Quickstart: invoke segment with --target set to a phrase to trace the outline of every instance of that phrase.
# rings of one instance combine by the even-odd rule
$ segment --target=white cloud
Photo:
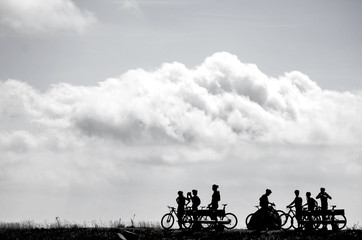
[[[242,220],[246,208],[255,205],[251,201],[269,185],[274,191],[276,200],[281,201],[296,188],[315,193],[320,186],[326,186],[340,202],[341,207],[350,207],[355,212],[360,212],[357,203],[361,197],[353,199],[345,197],[344,185],[347,180],[351,189],[358,189],[362,171],[360,145],[362,138],[361,116],[362,93],[339,92],[323,90],[305,74],[294,71],[275,78],[262,73],[254,64],[243,64],[236,56],[221,51],[209,57],[200,65],[191,69],[180,63],[167,63],[153,71],[138,69],[130,70],[119,77],[107,79],[94,86],[77,86],[67,83],[53,85],[47,92],[40,92],[23,82],[15,80],[0,81],[0,176],[1,196],[18,199],[21,194],[30,194],[31,200],[20,207],[17,214],[36,214],[36,208],[26,208],[27,204],[38,204],[40,198],[29,193],[34,192],[48,196],[54,194],[52,200],[62,210],[64,215],[90,217],[91,211],[87,212],[86,207],[104,201],[111,202],[105,209],[98,210],[93,206],[97,219],[103,216],[115,216],[114,206],[130,216],[136,211],[146,217],[159,213],[168,202],[164,202],[167,197],[173,202],[173,193],[180,189],[198,187],[203,197],[211,184],[217,182],[223,187],[224,201],[239,206],[239,200],[246,201],[240,208]],[[5,199],[0,197],[1,212],[15,208]],[[89,204],[80,209],[78,196],[90,199]],[[41,213],[59,215],[50,206]],[[158,196],[149,208],[148,195]],[[100,199],[100,191],[111,198]],[[117,206],[120,200],[128,207]],[[14,212],[5,212],[10,216],[16,216]]]
[[[10,28],[20,32],[30,33],[37,32],[50,32],[62,30],[79,32],[83,32],[89,26],[96,21],[94,14],[88,11],[79,9],[72,0],[49,0],[45,1],[39,0],[29,0],[25,1],[19,0],[4,0],[0,2],[0,23]]]
[[[165,64],[158,70],[149,72],[139,69],[129,71],[117,78],[108,79],[93,87],[82,87],[65,84],[54,85],[47,93],[37,92],[25,83],[13,80],[6,81],[1,85],[2,91],[1,111],[6,115],[16,117],[21,116],[37,124],[43,125],[50,129],[66,129],[90,137],[115,140],[130,144],[147,144],[156,145],[168,143],[177,144],[191,144],[207,146],[218,145],[220,141],[226,144],[237,142],[241,140],[263,142],[313,143],[318,144],[358,143],[362,138],[362,130],[358,123],[361,118],[361,108],[362,96],[358,94],[334,92],[322,90],[307,76],[299,72],[286,73],[278,78],[269,77],[261,72],[255,65],[241,63],[236,56],[224,52],[215,54],[195,69],[187,69],[183,64],[177,63]]]
[[[120,3],[121,9],[134,14],[138,15],[142,13],[142,11],[139,5],[138,1],[134,0],[120,0]]]

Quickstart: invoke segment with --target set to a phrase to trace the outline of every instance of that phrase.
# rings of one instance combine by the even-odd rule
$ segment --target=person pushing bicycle
[[[291,203],[286,207],[290,208],[294,206],[295,206],[296,212],[296,218],[298,222],[298,227],[300,226],[300,222],[302,214],[303,203],[303,199],[299,196],[299,190],[295,190],[294,192],[295,194],[295,198],[292,203]]]
[[[269,206],[275,206],[275,204],[274,203],[270,203],[268,197],[273,192],[269,189],[266,189],[265,195],[264,193],[259,199],[260,210],[259,210],[266,222],[269,226],[272,222],[272,218],[271,216],[272,208]]]
[[[273,192],[269,189],[266,189],[266,193],[262,195],[259,199],[259,204],[261,208],[262,209],[266,211],[269,211],[269,205],[274,206],[276,205],[274,203],[270,203],[268,197]]]

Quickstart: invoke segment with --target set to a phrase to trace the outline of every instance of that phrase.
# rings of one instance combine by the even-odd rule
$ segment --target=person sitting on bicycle
[[[184,196],[182,191],[178,191],[178,198],[177,196],[176,201],[178,205],[177,210],[178,224],[180,229],[182,229],[183,219],[185,212],[185,205],[187,205],[188,204],[190,200]],[[188,201],[187,203],[185,202]]]
[[[217,190],[219,186],[215,184],[213,184],[212,187],[213,192],[212,197],[211,203],[207,206],[212,210],[215,210],[215,212],[218,208],[218,203],[220,200],[220,192]],[[209,217],[213,220],[216,220],[216,215],[215,216],[211,216]]]
[[[299,195],[299,190],[295,190],[294,192],[295,194],[295,198],[292,203],[291,203],[286,207],[290,208],[294,206],[295,206],[296,210],[296,218],[298,222],[298,227],[300,224],[300,222],[302,214],[302,210],[303,204],[302,205],[303,200],[302,199]]]
[[[266,189],[266,193],[262,195],[259,199],[259,204],[262,210],[263,209],[264,209],[268,211],[269,209],[269,205],[270,205],[274,206],[275,204],[274,203],[270,203],[268,197],[272,192],[270,189]]]
[[[322,218],[324,222],[326,219],[326,214],[328,207],[328,199],[332,199],[332,198],[329,194],[325,192],[325,188],[321,187],[323,188],[320,188],[320,192],[316,197],[318,200],[319,198],[321,202]],[[326,224],[325,225],[324,223],[323,228],[326,228]]]
[[[259,210],[262,215],[262,217],[267,221],[265,222],[270,223],[272,220],[270,214],[271,211],[269,205],[274,206],[276,205],[274,203],[270,203],[268,197],[273,192],[269,189],[266,189],[266,193],[262,195],[259,199],[260,210]]]

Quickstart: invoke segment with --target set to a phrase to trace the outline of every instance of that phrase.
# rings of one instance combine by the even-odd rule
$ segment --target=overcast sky
[[[54,221],[56,216],[70,221],[113,220],[121,218],[128,222],[136,214],[135,220],[158,221],[167,210],[166,205],[176,205],[177,191],[198,189],[203,205],[210,203],[212,183],[220,184],[221,202],[230,204],[226,207],[240,219],[239,227],[244,227],[244,219],[254,208],[266,188],[272,189],[271,199],[281,210],[294,199],[294,189],[299,189],[304,197],[307,190],[315,197],[323,186],[333,198],[330,203],[345,209],[350,226],[360,222],[362,167],[362,67],[362,2],[357,0],[283,1],[258,0],[254,1],[168,0],[1,0],[0,7],[0,221],[43,220]]]

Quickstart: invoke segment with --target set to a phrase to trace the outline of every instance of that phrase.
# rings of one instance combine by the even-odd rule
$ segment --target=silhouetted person
[[[192,205],[192,209],[194,213],[194,220],[198,219],[197,218],[197,213],[196,215],[198,208],[198,207],[201,203],[201,201],[199,197],[197,196],[198,192],[198,191],[194,189],[193,191],[192,189],[192,196],[191,193],[188,193],[187,197],[190,199],[191,199]]]
[[[295,190],[294,192],[295,194],[295,198],[292,203],[291,203],[286,207],[290,207],[295,206],[296,210],[296,218],[298,222],[298,227],[300,226],[300,222],[302,214],[302,205],[303,207],[302,202],[303,202],[302,198],[299,195],[299,190]]]
[[[186,201],[190,202],[189,201],[189,199],[185,197],[184,196],[182,191],[178,191],[178,198],[177,196],[176,201],[178,205],[177,210],[178,224],[180,229],[182,229],[183,219],[183,217],[185,213],[185,209]]]
[[[323,188],[320,188],[320,192],[316,197],[318,200],[319,198],[321,202],[322,218],[324,222],[326,219],[326,214],[328,207],[328,199],[332,199],[332,197],[330,197],[328,193],[325,192],[325,188],[321,187]],[[325,229],[326,228],[326,224],[323,224],[323,228]]]
[[[194,189],[193,191],[192,189],[192,194],[191,198],[192,204],[192,210],[197,210],[199,205],[201,204],[201,201],[199,197],[198,196],[198,191]]]
[[[262,209],[268,211],[269,207],[269,205],[274,205],[272,206],[276,205],[274,203],[270,203],[268,197],[273,192],[269,189],[266,189],[266,193],[262,195],[259,199],[259,204],[261,208]]]
[[[264,224],[266,223],[269,226],[272,221],[272,219],[270,215],[270,211],[269,206],[270,205],[274,206],[275,204],[274,203],[270,203],[268,198],[272,192],[270,189],[266,189],[265,195],[264,193],[259,199],[260,210],[259,210],[261,214],[263,220],[265,221]]]
[[[197,221],[198,217],[198,207],[201,203],[201,201],[199,197],[198,196],[198,191],[194,189],[193,191],[192,189],[192,194],[189,192],[187,195],[188,198],[191,199],[192,205],[192,216],[194,221]],[[201,229],[201,225],[200,222],[194,222],[194,224],[192,226],[193,229]]]
[[[307,202],[305,205],[302,206],[307,206],[308,214],[308,218],[309,222],[306,225],[306,230],[313,230],[313,213],[316,208],[318,205],[317,201],[313,198],[312,199],[311,194],[310,192],[306,192],[306,196]]]
[[[307,204],[307,207],[308,211],[312,213],[315,209],[317,206],[318,205],[316,200],[315,199],[311,197],[311,193],[310,192],[306,192],[306,196],[307,202],[305,205],[302,206],[306,206]]]
[[[218,203],[220,200],[220,192],[217,190],[219,186],[215,184],[213,186],[212,184],[213,195],[212,193],[212,198],[211,203],[207,206],[211,209],[216,210],[218,209]]]
[[[215,212],[218,208],[218,203],[220,200],[220,192],[217,190],[219,186],[215,184],[213,184],[212,187],[213,192],[211,202],[208,206],[211,210],[215,210]],[[210,216],[211,219],[216,220],[216,214],[212,216]]]

